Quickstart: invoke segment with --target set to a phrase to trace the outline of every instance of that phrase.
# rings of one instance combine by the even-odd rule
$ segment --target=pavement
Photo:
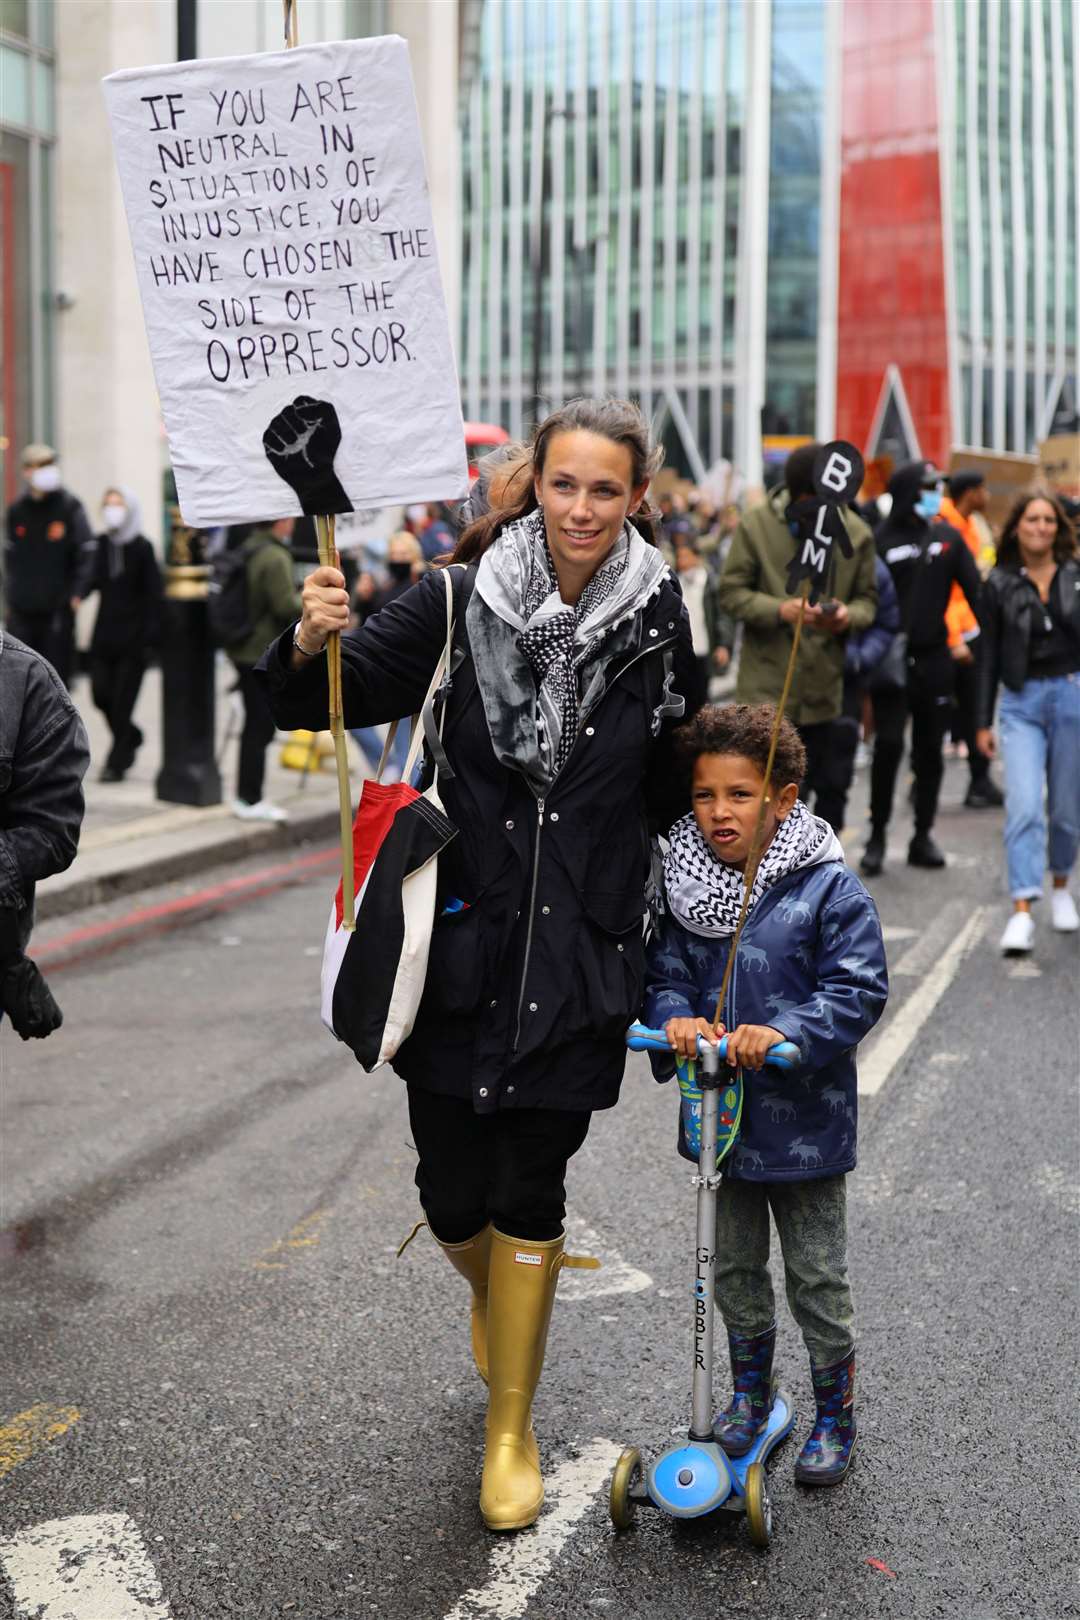
[[[161,763],[161,675],[157,667],[147,671],[134,716],[146,739],[130,772],[120,784],[101,782],[100,773],[111,743],[107,726],[91,700],[88,680],[80,677],[72,694],[88,730],[92,762],[85,781],[86,809],[78,855],[70,869],[38,885],[37,917],[41,922],[137,890],[245,859],[250,855],[336,838],[339,825],[337,783],[331,753],[315,753],[309,772],[286,768],[280,763],[286,736],[282,733],[268,751],[265,796],[288,812],[288,823],[278,825],[245,823],[234,817],[229,806],[235,787],[242,707],[230,690],[234,679],[231,666],[220,656],[217,665],[217,745],[224,803],[202,808],[168,803],[157,798],[154,785]],[[349,741],[354,803],[365,771],[358,748]],[[329,734],[322,735],[321,747],[329,748]]]

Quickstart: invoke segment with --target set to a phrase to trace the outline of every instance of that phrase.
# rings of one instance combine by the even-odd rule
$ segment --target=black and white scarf
[[[662,556],[628,525],[574,605],[563,603],[547,541],[543,515],[539,508],[504,531],[484,555],[477,572],[476,595],[515,633],[516,645],[532,673],[535,689],[535,747],[538,754],[529,771],[540,785],[549,785],[568,758],[577,736],[581,707],[582,671],[618,625],[635,615],[661,587],[669,572]],[[479,678],[484,658],[482,638],[473,633],[473,616],[470,608],[470,634]]]
[[[744,894],[744,875],[737,867],[721,862],[699,830],[693,812],[676,822],[669,833],[669,848],[663,865],[667,902],[674,918],[693,933],[709,937],[725,937],[735,933]],[[749,912],[768,888],[794,870],[828,860],[843,859],[843,849],[828,822],[812,814],[802,800],[797,800],[789,816],[778,825],[775,835],[760,859],[751,894]]]

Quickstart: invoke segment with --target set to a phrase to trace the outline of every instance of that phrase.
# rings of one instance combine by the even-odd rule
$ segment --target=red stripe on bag
[[[384,840],[398,811],[421,796],[417,790],[404,782],[383,784],[367,778],[363,784],[353,826],[355,897],[360,894]],[[339,883],[335,899],[336,928],[341,929],[343,918],[343,884]]]

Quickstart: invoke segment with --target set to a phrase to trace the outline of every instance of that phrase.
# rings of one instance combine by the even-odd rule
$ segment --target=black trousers
[[[25,613],[12,607],[8,614],[8,627],[13,635],[49,661],[66,686],[70,688],[74,657],[74,618],[69,606],[65,604],[51,612],[39,613]]]
[[[952,714],[953,662],[946,648],[921,658],[916,656],[910,667],[907,688],[878,691],[873,694],[875,733],[871,780],[870,816],[873,832],[883,836],[891,816],[896,780],[903,754],[905,725],[910,714],[912,729],[911,756],[915,780],[914,811],[915,833],[929,833],[934,823],[944,770],[943,746]]]
[[[504,1235],[532,1242],[550,1241],[562,1235],[565,1210],[565,1178],[567,1163],[585,1141],[591,1118],[589,1111],[514,1109],[478,1116],[470,1102],[408,1086],[410,1122],[419,1160],[415,1180],[431,1233],[444,1243],[466,1242],[490,1221]]]
[[[796,727],[807,752],[807,773],[800,793],[806,803],[814,796],[813,811],[830,824],[838,834],[843,828],[846,802],[853,774],[855,752],[858,738],[857,727],[849,724],[842,716],[834,720]]]
[[[238,798],[250,804],[259,802],[263,795],[266,749],[274,738],[276,727],[268,701],[253,675],[253,666],[236,665],[244,708],[244,724],[240,741],[237,792]]]
[[[106,717],[112,736],[112,745],[106,764],[107,769],[123,772],[130,768],[143,738],[140,730],[133,723],[131,718],[145,672],[145,660],[141,654],[108,657],[98,654],[91,657],[90,671],[93,702]]]

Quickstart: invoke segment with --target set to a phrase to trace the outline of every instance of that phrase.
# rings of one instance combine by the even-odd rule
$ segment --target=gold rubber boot
[[[488,1310],[489,1399],[485,1455],[480,1498],[481,1513],[488,1528],[497,1531],[523,1529],[536,1521],[544,1500],[544,1488],[531,1423],[531,1407],[542,1369],[549,1324],[559,1272],[565,1264],[595,1268],[598,1261],[564,1254],[564,1238],[538,1243],[510,1238],[492,1228]]]
[[[488,1286],[492,1228],[489,1224],[473,1237],[460,1244],[450,1244],[435,1240],[453,1266],[468,1282],[472,1291],[471,1320],[471,1337],[473,1358],[478,1372],[484,1383],[488,1384],[488,1357],[487,1338]]]

